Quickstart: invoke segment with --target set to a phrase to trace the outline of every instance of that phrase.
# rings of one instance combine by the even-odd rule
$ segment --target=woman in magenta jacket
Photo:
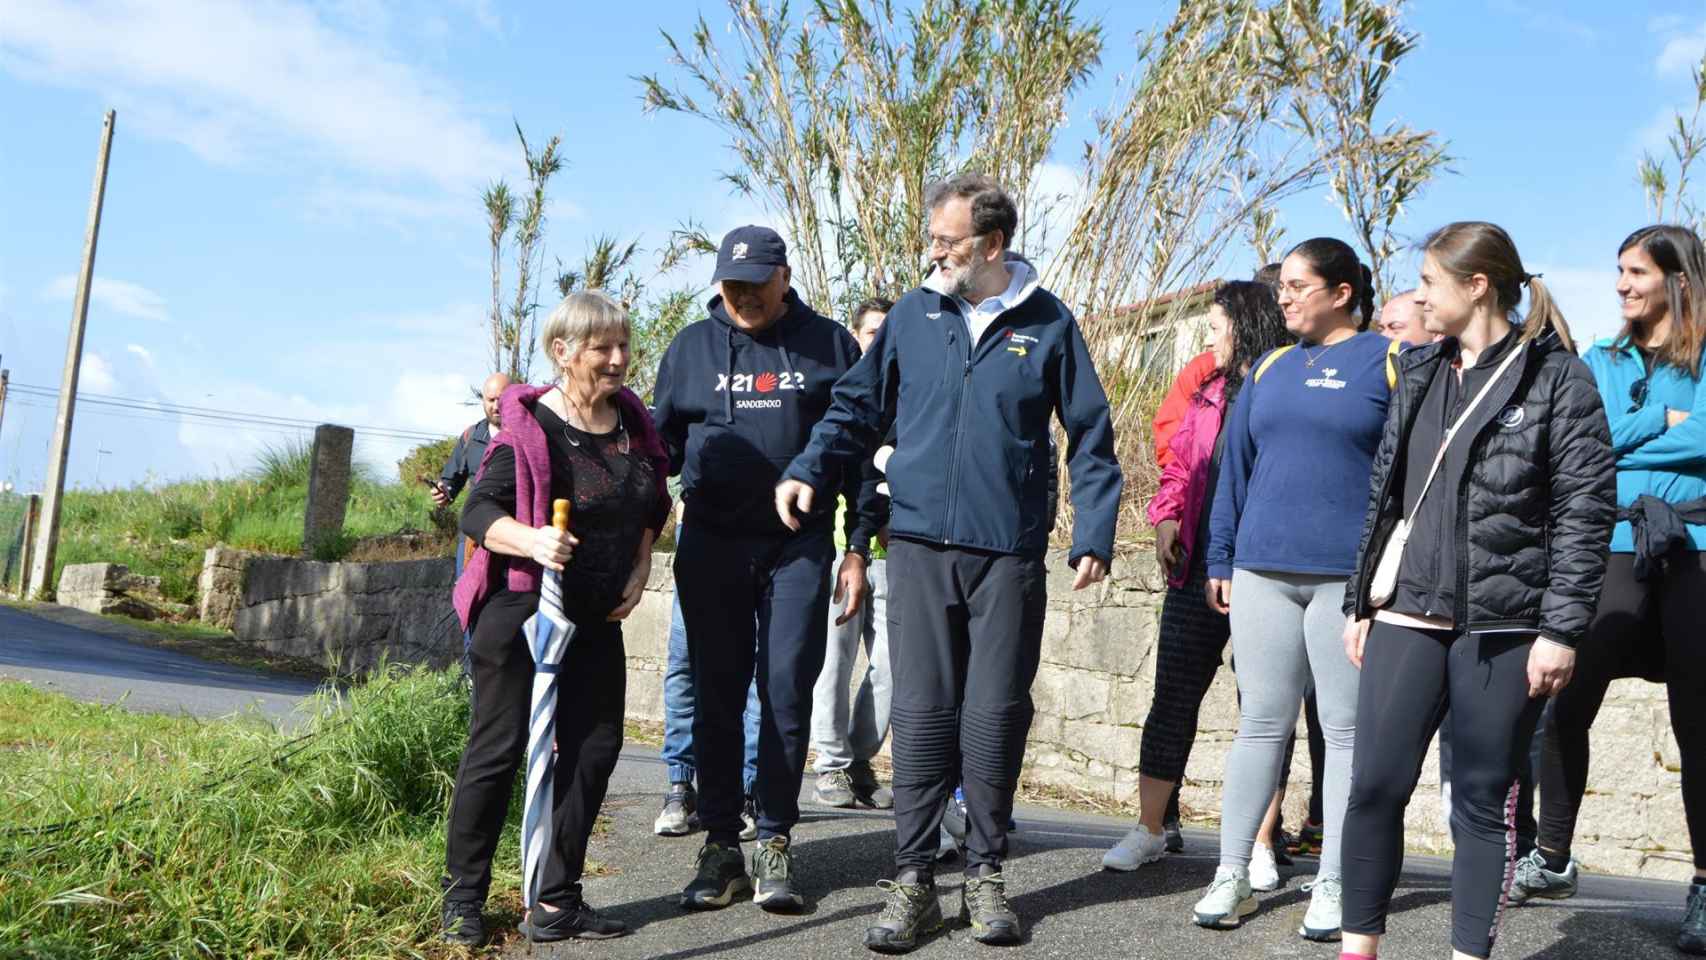
[[[1158,492],[1148,505],[1148,518],[1156,531],[1156,552],[1169,586],[1162,608],[1154,697],[1143,731],[1140,761],[1140,822],[1102,858],[1108,869],[1127,871],[1161,858],[1167,851],[1164,822],[1174,788],[1183,775],[1195,735],[1200,705],[1220,664],[1229,631],[1227,617],[1208,608],[1205,597],[1207,513],[1215,486],[1221,424],[1253,362],[1269,350],[1293,342],[1271,288],[1263,283],[1232,281],[1219,287],[1209,312],[1210,339],[1216,367],[1191,397],[1171,441]]]

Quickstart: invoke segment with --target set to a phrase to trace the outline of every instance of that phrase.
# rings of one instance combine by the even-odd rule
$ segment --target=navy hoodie
[[[813,429],[830,405],[832,385],[860,358],[857,342],[844,327],[818,314],[789,289],[784,316],[764,331],[751,335],[733,324],[719,295],[708,303],[709,318],[690,324],[677,335],[661,360],[653,396],[655,424],[670,454],[672,474],[679,472],[690,522],[731,534],[784,536],[791,532],[779,520],[774,505],[774,489],[788,463],[805,447]],[[850,542],[867,543],[881,522],[875,476],[856,469],[837,473],[831,487],[845,493],[853,507],[847,514],[846,531]],[[804,530],[824,530],[834,523],[835,497],[828,496],[805,522]]]
[[[1050,422],[1057,414],[1065,429],[1074,525],[1070,564],[1090,554],[1110,563],[1122,484],[1107,401],[1080,331],[1066,306],[1036,284],[1034,270],[1015,254],[1008,254],[1011,267],[1033,273],[1016,305],[997,316],[973,344],[957,299],[925,286],[906,294],[888,314],[868,354],[835,386],[835,404],[813,433],[811,445],[790,465],[787,475],[823,493],[834,488],[841,469],[868,456],[893,423],[900,441],[887,464],[893,535],[940,544],[1035,557],[1045,552],[1050,530]]]

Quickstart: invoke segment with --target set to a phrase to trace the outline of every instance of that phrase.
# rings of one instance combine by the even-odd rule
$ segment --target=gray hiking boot
[[[1544,854],[1537,848],[1517,862],[1513,880],[1507,896],[1511,905],[1519,905],[1530,899],[1565,899],[1575,896],[1578,887],[1579,875],[1577,863],[1572,859],[1562,873],[1546,870]]]
[[[1020,943],[1022,928],[1018,917],[1008,904],[1004,892],[1004,878],[998,869],[984,865],[966,878],[962,893],[961,920],[969,924],[974,939],[982,943],[1000,945]]]
[[[765,910],[773,912],[792,912],[804,908],[804,898],[792,881],[791,870],[792,863],[789,851],[789,837],[775,836],[760,841],[754,850],[752,858],[752,875],[755,881],[753,901]]]
[[[918,944],[919,938],[940,929],[944,921],[933,880],[910,882],[904,876],[902,881],[879,880],[877,884],[887,895],[882,913],[876,922],[866,930],[864,944],[871,951],[888,954],[910,953]]]
[[[850,808],[855,806],[856,800],[848,771],[844,769],[827,771],[817,777],[814,793],[814,801],[823,805],[839,808]]]

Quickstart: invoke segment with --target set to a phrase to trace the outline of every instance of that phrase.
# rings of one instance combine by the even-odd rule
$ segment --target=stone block
[[[1103,718],[1108,709],[1110,694],[1110,681],[1106,678],[1086,670],[1061,670],[1058,675],[1061,704],[1058,713],[1065,720],[1098,720]]]
[[[1054,662],[1119,676],[1134,677],[1139,674],[1148,649],[1142,638],[1152,635],[1155,627],[1154,611],[1140,607],[1108,607],[1075,609],[1065,632],[1050,637],[1045,627],[1045,639],[1055,641],[1047,657]]]
[[[303,537],[303,556],[316,557],[341,534],[347,510],[351,477],[351,458],[354,432],[350,428],[327,424],[316,427],[311,454],[310,471]]]
[[[1071,750],[1085,757],[1086,761],[1094,758],[1116,766],[1134,769],[1138,766],[1140,733],[1138,729],[1085,721],[1063,720],[1062,741]]]

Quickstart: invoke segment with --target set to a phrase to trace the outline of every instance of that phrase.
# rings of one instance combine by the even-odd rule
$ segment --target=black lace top
[[[625,427],[601,434],[589,434],[570,425],[540,401],[532,410],[549,443],[551,467],[551,498],[571,501],[570,531],[580,540],[562,574],[565,611],[573,622],[602,622],[616,606],[633,568],[636,552],[647,524],[656,511],[657,490],[650,461],[631,445]],[[516,500],[516,472],[514,451],[506,445],[495,449],[472,489],[460,523],[464,532],[483,544],[486,532],[499,517],[513,517]],[[509,606],[506,589],[491,599]],[[530,605],[521,620],[537,605],[537,594],[528,594]]]

